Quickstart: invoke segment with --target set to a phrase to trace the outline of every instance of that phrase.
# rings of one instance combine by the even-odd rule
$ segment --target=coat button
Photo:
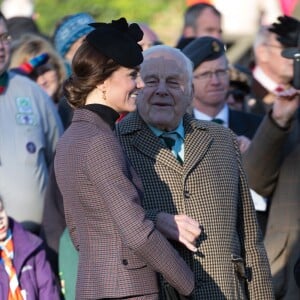
[[[122,262],[123,265],[127,266],[128,264],[128,260],[127,259],[123,259]]]
[[[184,191],[184,197],[186,198],[190,198],[190,194],[189,191]]]

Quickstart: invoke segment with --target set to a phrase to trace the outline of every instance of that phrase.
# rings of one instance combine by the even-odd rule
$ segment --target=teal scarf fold
[[[8,84],[8,79],[9,77],[7,72],[5,71],[0,77],[0,94],[3,94],[6,89],[6,88]]]

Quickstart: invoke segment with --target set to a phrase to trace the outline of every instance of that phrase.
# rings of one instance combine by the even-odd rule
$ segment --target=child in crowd
[[[2,198],[0,196],[0,299],[29,300],[36,300],[40,299],[47,300],[56,300],[60,299],[59,292],[57,287],[49,264],[46,259],[46,256],[42,240],[37,236],[23,229],[22,225],[8,216],[5,210]]]

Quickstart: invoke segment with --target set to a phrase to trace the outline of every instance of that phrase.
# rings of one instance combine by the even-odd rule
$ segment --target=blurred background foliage
[[[35,0],[35,9],[37,18],[36,20],[39,27],[42,32],[50,36],[53,34],[56,24],[62,17],[79,12],[89,12],[98,22],[107,22],[124,16],[130,22],[142,22],[146,23],[157,33],[161,40],[166,44],[173,46],[179,37],[181,32],[183,17],[183,13],[185,9],[185,0],[150,0],[146,1],[134,0],[50,0]]]

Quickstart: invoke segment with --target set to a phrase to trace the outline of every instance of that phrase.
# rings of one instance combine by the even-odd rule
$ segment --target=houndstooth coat
[[[235,136],[230,130],[219,125],[193,119],[190,115],[186,114],[183,120],[185,132],[185,156],[183,166],[178,162],[169,149],[162,145],[158,139],[136,113],[130,113],[116,128],[116,133],[126,154],[142,179],[145,195],[142,205],[146,208],[148,216],[154,220],[158,212],[162,211],[172,214],[185,214],[199,221],[203,228],[198,244],[198,251],[195,255],[189,251],[182,245],[174,243],[180,253],[193,269],[196,279],[196,287],[192,299],[233,299],[247,299],[268,300],[273,299],[273,293],[269,266],[261,235],[259,230],[253,205],[245,175],[242,167],[240,154]]]
[[[180,289],[184,294],[192,293],[194,282],[193,274],[176,251],[159,232],[155,229],[154,224],[145,218],[145,214],[140,204],[142,193],[140,180],[125,158],[119,143],[110,127],[96,114],[86,109],[77,109],[74,113],[72,123],[58,142],[54,164],[56,179],[63,197],[66,220],[73,243],[79,251],[79,260],[76,290],[76,299],[81,300],[90,299],[123,298],[137,296],[141,299],[157,299],[158,292],[157,275],[154,270],[162,273],[170,283]]]

